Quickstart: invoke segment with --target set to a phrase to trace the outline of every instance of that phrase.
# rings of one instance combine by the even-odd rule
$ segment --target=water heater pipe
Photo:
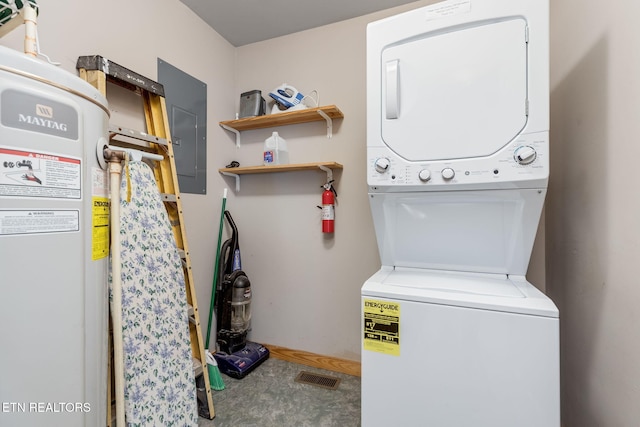
[[[101,144],[97,146],[103,150],[103,157],[109,164],[111,203],[111,230],[110,237],[111,241],[112,299],[111,313],[113,326],[114,366],[116,401],[116,416],[117,426],[125,426],[125,398],[124,375],[124,359],[122,325],[122,294],[120,232],[120,183],[122,171],[122,162],[129,157],[135,160],[145,158],[159,161],[163,160],[163,156],[136,150],[128,149]]]
[[[25,2],[23,9],[20,11],[23,17],[25,28],[24,53],[35,58],[38,54],[37,41],[37,10],[31,6],[29,2]]]
[[[105,150],[105,157],[109,164],[111,204],[111,231],[110,235],[111,241],[112,287],[112,301],[111,313],[113,325],[114,367],[116,402],[116,416],[117,426],[125,426],[124,375],[124,359],[122,325],[122,295],[121,272],[120,229],[120,183],[122,168],[121,162],[126,156],[125,151]]]

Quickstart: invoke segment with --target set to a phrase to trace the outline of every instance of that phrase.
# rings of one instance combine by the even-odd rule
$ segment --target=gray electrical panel
[[[207,85],[168,63],[158,57],[158,82],[164,86],[168,118],[170,127],[180,191],[183,193],[206,194],[206,138],[207,122],[206,118],[207,94]]]

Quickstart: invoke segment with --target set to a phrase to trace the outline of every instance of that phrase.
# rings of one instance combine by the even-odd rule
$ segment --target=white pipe
[[[20,13],[22,14],[24,20],[25,28],[24,53],[35,58],[37,55],[37,27],[36,29],[37,21],[37,13],[35,8],[34,8],[26,1],[23,8]]]
[[[124,360],[122,326],[122,294],[121,271],[120,230],[120,184],[122,168],[120,161],[109,161],[111,204],[111,231],[110,235],[111,241],[112,285],[112,308],[111,312],[113,327],[114,361],[115,386],[116,398],[116,419],[118,427],[122,427],[126,426],[125,422],[124,379]]]
[[[114,151],[122,151],[126,152],[129,156],[131,160],[140,160],[143,158],[159,161],[161,161],[165,158],[159,154],[149,153],[144,151],[126,148],[117,146],[109,145],[108,148]]]

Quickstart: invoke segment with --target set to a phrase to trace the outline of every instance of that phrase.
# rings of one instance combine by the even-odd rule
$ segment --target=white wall
[[[561,333],[562,410],[564,427],[637,426],[640,418],[640,335],[638,331],[640,312],[637,307],[640,295],[636,268],[640,257],[640,194],[637,190],[637,158],[640,153],[640,145],[636,140],[640,127],[638,116],[640,109],[640,39],[637,32],[640,3],[634,0],[626,0],[604,3],[593,0],[552,0],[551,8],[551,175],[546,217],[547,288],[560,309]]]
[[[234,150],[231,136],[227,135],[223,140],[230,148],[224,161],[235,159],[244,165],[261,164],[263,140],[275,129],[287,140],[291,163],[336,161],[344,165],[344,170],[335,174],[335,186],[338,193],[335,236],[322,235],[320,221],[321,187],[327,175],[319,171],[243,177],[241,189],[229,206],[243,232],[241,243],[247,271],[254,288],[254,322],[253,339],[272,344],[355,360],[360,360],[360,286],[380,266],[367,197],[365,169],[365,117],[364,20],[350,21],[242,47],[237,50],[236,93],[259,88],[267,99],[269,91],[286,81],[305,93],[315,89],[319,92],[321,105],[337,105],[346,117],[336,122],[332,139],[327,139],[324,122],[319,122],[243,133],[243,144],[240,150]]]

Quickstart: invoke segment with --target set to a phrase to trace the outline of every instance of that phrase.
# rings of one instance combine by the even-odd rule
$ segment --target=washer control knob
[[[390,160],[387,158],[382,157],[375,160],[374,167],[375,165],[375,170],[380,173],[385,173],[383,172],[389,171],[388,170],[390,166]]]
[[[519,146],[514,152],[514,158],[516,162],[522,165],[527,165],[532,163],[536,158],[537,154],[534,148],[530,146]]]
[[[420,171],[418,176],[421,182],[428,182],[431,178],[431,174],[429,170],[425,169],[424,169]]]
[[[443,179],[448,180],[449,180],[453,179],[455,175],[455,171],[451,168],[444,168],[441,172]]]

